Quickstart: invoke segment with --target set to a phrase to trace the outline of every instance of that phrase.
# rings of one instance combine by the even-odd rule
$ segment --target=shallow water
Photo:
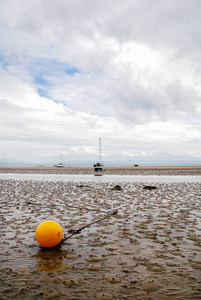
[[[171,181],[164,180],[164,176],[156,176],[144,179],[139,175],[137,181],[126,178],[105,176],[91,178],[69,175],[71,180],[58,175],[44,177],[28,174],[24,177],[6,177],[4,173],[0,180],[1,190],[0,200],[1,206],[1,289],[0,298],[5,299],[156,299],[201,299],[201,215],[200,211],[201,193],[201,182],[194,176],[184,176],[183,180],[171,176]],[[58,247],[50,249],[41,248],[35,239],[35,231],[39,223],[47,219],[56,220],[62,226],[64,233],[68,235],[68,229],[77,229],[95,220],[102,218],[114,210],[118,210],[118,214],[84,229],[80,234],[74,236]],[[145,183],[157,187],[153,190],[144,190]],[[116,184],[121,185],[122,190],[113,189]]]
[[[100,176],[77,174],[30,174],[0,173],[0,179],[12,179],[31,180],[54,181],[61,181],[70,182],[68,181],[78,182],[82,181],[87,182],[124,182],[142,182],[146,183],[153,182],[201,182],[201,176],[197,175],[184,175],[186,176],[180,175],[108,175]]]

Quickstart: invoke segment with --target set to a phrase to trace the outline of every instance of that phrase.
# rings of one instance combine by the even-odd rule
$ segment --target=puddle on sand
[[[175,183],[151,182],[158,188],[154,190],[143,190],[143,182],[117,182],[123,189],[119,191],[113,190],[115,183],[107,182],[78,182],[19,180],[1,180],[1,229],[0,233],[1,241],[1,289],[0,298],[5,299],[145,299],[179,299],[201,299],[201,217],[200,213],[201,187],[199,182],[190,183],[186,182]],[[118,214],[86,228],[79,234],[68,240],[58,247],[50,249],[42,249],[35,240],[35,231],[37,227],[43,220],[50,219],[56,220],[62,226],[64,233],[68,234],[68,229],[77,229],[95,220],[103,218],[107,213],[118,209]]]

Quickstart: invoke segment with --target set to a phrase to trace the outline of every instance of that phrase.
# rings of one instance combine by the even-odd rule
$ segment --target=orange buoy
[[[35,232],[35,235],[36,239],[41,246],[48,248],[54,247],[58,245],[62,240],[63,236],[63,232],[62,227],[55,221],[51,220],[47,220],[38,225],[38,226]]]

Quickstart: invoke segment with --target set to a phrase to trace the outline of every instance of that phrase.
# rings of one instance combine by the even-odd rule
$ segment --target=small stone
[[[144,290],[148,292],[156,291],[159,287],[159,285],[155,280],[151,280],[149,281],[144,283],[142,287],[143,289]]]
[[[112,190],[123,190],[123,188],[119,185],[117,185],[113,187]]]
[[[114,274],[111,274],[107,276],[106,279],[108,282],[113,283],[119,283],[120,282],[120,278],[116,277],[118,276]]]
[[[153,190],[158,188],[155,186],[144,186],[143,188],[147,190]]]
[[[64,284],[68,286],[68,287],[72,287],[79,284],[77,283],[76,279],[72,278],[68,277],[70,278],[67,278],[64,282]]]

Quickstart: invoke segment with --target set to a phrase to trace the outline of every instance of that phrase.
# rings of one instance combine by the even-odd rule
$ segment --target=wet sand
[[[197,182],[190,183],[186,182],[178,183],[150,182],[156,189],[145,189],[142,182],[133,183],[129,182],[104,183],[98,182],[59,182],[28,180],[4,180],[0,179],[1,191],[0,199],[1,207],[1,271],[0,299],[135,299],[139,300],[164,299],[201,299],[201,184]],[[102,218],[114,210],[118,210],[117,214],[85,229],[56,248],[48,249],[41,248],[35,239],[35,231],[37,227],[43,220],[52,219],[60,223],[66,235],[70,229],[77,229],[95,220]],[[197,170],[158,170],[162,172],[170,172],[174,175],[181,171],[183,175],[201,172]],[[120,185],[122,189],[114,189],[115,185]]]

